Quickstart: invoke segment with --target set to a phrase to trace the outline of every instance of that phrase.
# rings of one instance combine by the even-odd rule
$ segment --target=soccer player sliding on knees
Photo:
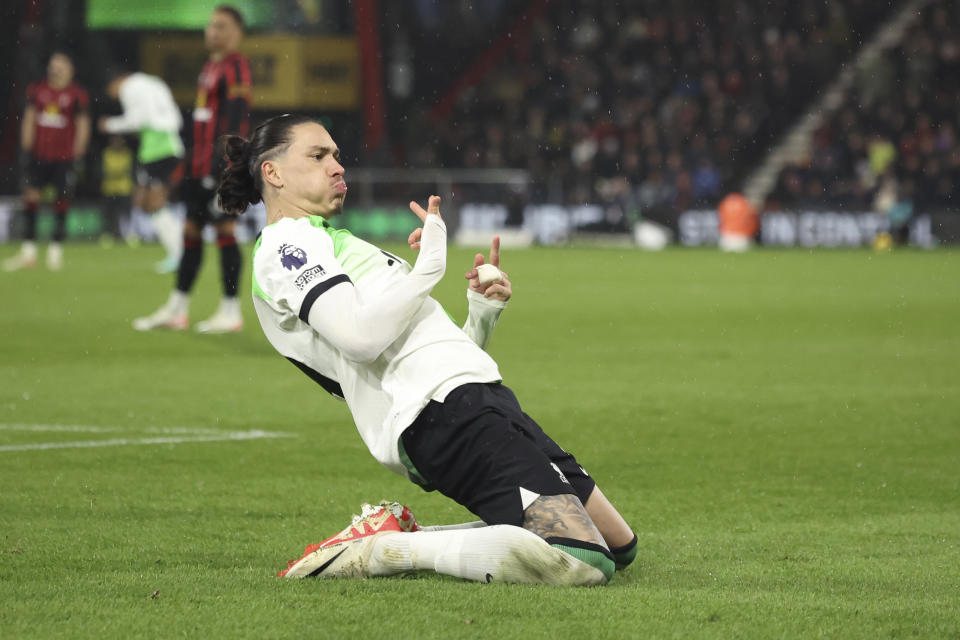
[[[230,163],[218,191],[223,210],[237,214],[262,199],[269,216],[253,250],[253,302],[264,333],[275,349],[330,394],[345,401],[364,443],[380,463],[429,491],[436,490],[472,511],[480,521],[446,526],[420,527],[408,508],[397,503],[365,504],[350,525],[334,536],[308,547],[279,576],[333,578],[388,576],[422,569],[476,581],[568,585],[602,585],[635,558],[638,538],[573,456],[562,449],[524,412],[485,349],[512,292],[508,276],[499,271],[499,241],[494,239],[488,263],[479,253],[467,275],[468,318],[459,328],[430,293],[446,272],[446,230],[437,196],[430,196],[426,209],[414,202],[409,206],[423,224],[409,238],[411,248],[420,251],[413,265],[327,222],[341,212],[348,189],[338,147],[322,124],[302,115],[283,115],[260,124],[248,140],[234,136],[226,141]]]

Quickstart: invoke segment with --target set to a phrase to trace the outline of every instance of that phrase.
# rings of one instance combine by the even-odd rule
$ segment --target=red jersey
[[[45,81],[29,84],[27,91],[27,104],[36,111],[34,145],[30,152],[34,159],[51,162],[73,161],[77,117],[87,111],[89,104],[88,94],[82,87],[74,83],[60,89],[53,88]]]
[[[193,116],[193,144],[190,168],[190,175],[197,179],[212,175],[218,177],[225,164],[223,158],[214,158],[215,144],[220,137],[227,134],[247,135],[250,123],[251,77],[249,60],[239,52],[233,52],[220,61],[207,61],[198,79],[198,93]]]

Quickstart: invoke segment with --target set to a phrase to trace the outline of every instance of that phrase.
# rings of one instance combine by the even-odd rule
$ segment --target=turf
[[[280,581],[273,574],[304,547],[342,528],[361,502],[387,497],[408,503],[426,524],[466,520],[465,510],[380,468],[366,452],[344,409],[267,346],[245,297],[248,325],[240,335],[135,334],[129,321],[162,303],[171,281],[149,272],[158,250],[67,246],[65,272],[0,273],[0,635],[7,638],[523,637],[581,638],[660,637],[960,637],[960,331],[960,252],[758,251],[741,257],[688,249],[649,254],[626,250],[575,248],[504,252],[516,294],[489,348],[527,411],[582,462],[639,533],[638,560],[605,588],[581,589],[471,584],[431,575],[360,581]],[[449,273],[435,294],[460,321],[466,312],[461,278],[471,254],[451,250]],[[284,433],[290,437],[171,444],[129,444],[139,438],[193,436],[203,430]],[[194,321],[213,311],[219,285],[211,247],[195,300]],[[108,440],[127,442],[105,447],[16,450],[14,446]]]

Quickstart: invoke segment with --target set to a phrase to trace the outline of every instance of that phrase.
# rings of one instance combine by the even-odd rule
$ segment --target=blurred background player
[[[101,243],[107,245],[124,239],[124,224],[121,220],[129,220],[133,189],[133,155],[123,136],[116,134],[110,136],[108,145],[101,152],[101,203],[104,227]]]
[[[249,129],[251,82],[249,60],[237,50],[244,34],[243,16],[231,5],[219,5],[214,11],[205,30],[205,43],[210,55],[199,77],[197,99],[193,115],[193,145],[181,191],[187,210],[183,239],[183,250],[177,273],[175,288],[165,304],[152,315],[134,320],[134,328],[143,331],[160,328],[185,329],[189,324],[189,295],[198,275],[203,255],[203,229],[209,223],[215,226],[220,253],[223,297],[217,310],[212,317],[197,324],[196,329],[204,333],[218,333],[242,330],[243,321],[237,296],[241,263],[241,257],[235,236],[236,216],[222,213],[216,201],[216,191],[225,163],[222,149],[217,148],[217,141],[227,133],[245,135]]]
[[[62,243],[66,234],[66,218],[75,181],[75,165],[85,155],[90,137],[89,97],[84,88],[74,82],[74,65],[70,56],[63,52],[54,52],[48,62],[46,80],[28,85],[26,105],[21,124],[21,147],[24,190],[24,239],[20,253],[4,262],[4,271],[35,267],[37,263],[37,214],[42,188],[52,184],[55,191],[54,202],[55,223],[52,239],[47,251],[46,264],[50,270],[61,270],[63,262]]]
[[[137,155],[137,186],[134,196],[134,205],[151,214],[155,232],[168,255],[156,266],[160,273],[168,273],[175,270],[181,254],[181,223],[168,206],[169,192],[182,176],[182,159],[185,151],[179,133],[183,123],[179,108],[175,103],[169,88],[160,78],[142,73],[116,72],[107,86],[107,92],[110,97],[119,100],[123,108],[123,115],[99,118],[98,129],[102,132],[112,134],[138,132],[140,139]]]

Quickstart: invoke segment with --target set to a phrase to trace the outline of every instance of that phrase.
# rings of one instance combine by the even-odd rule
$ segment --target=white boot
[[[243,321],[238,298],[234,297],[233,298],[223,297],[217,310],[209,319],[197,323],[196,330],[201,333],[219,333],[238,332],[242,330],[243,326]]]
[[[4,271],[9,272],[24,269],[31,269],[37,267],[37,248],[35,243],[31,241],[26,241],[22,244],[20,252],[4,261],[3,266]]]
[[[175,289],[164,305],[150,316],[138,318],[133,321],[133,328],[138,331],[148,331],[156,329],[184,330],[188,328],[189,324],[188,314],[189,296]]]

